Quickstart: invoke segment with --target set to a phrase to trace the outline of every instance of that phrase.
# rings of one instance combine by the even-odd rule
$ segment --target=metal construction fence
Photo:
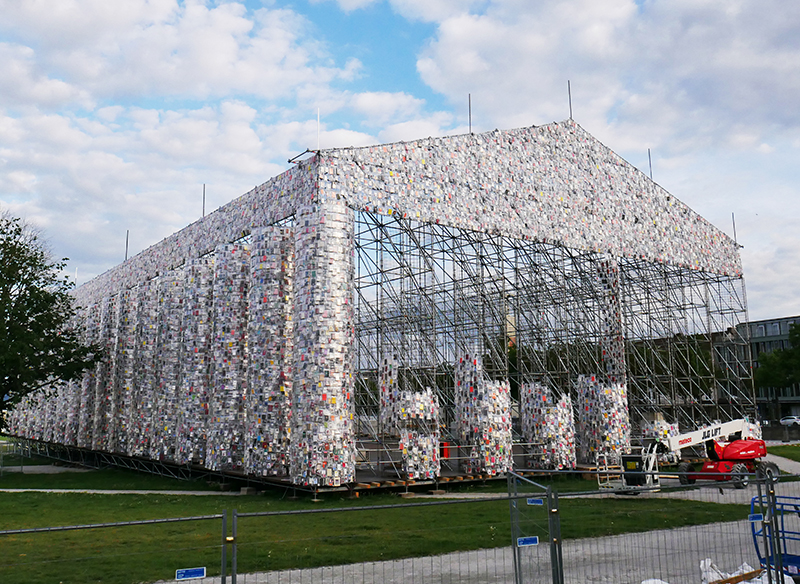
[[[735,488],[732,482],[703,482],[681,487],[676,478],[661,481],[659,489],[610,488],[576,492],[558,488],[557,479],[544,487],[535,475],[509,475],[507,494],[465,491],[442,494],[419,493],[403,503],[340,505],[275,511],[226,512],[175,518],[0,530],[0,582],[165,582],[289,584],[564,583],[728,583],[745,581],[782,582],[776,571],[796,573],[800,563],[800,483],[785,475],[778,484],[751,477],[747,488]],[[762,564],[776,569],[759,574]]]
[[[7,457],[11,455],[17,454],[21,451],[16,441],[12,441],[0,440],[0,477],[2,476],[6,463]]]

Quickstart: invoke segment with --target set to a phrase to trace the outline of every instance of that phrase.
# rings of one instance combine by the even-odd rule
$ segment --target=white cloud
[[[335,0],[339,7],[346,12],[350,12],[354,10],[361,9],[371,5],[374,5],[381,0]],[[326,0],[311,0],[312,3],[320,3]]]
[[[260,128],[259,132],[265,143],[269,145],[277,155],[286,156],[286,160],[297,155],[306,150],[316,150],[318,140],[321,149],[339,148],[352,146],[357,147],[374,144],[378,142],[375,137],[365,133],[343,128],[336,128],[328,129],[324,121],[318,128],[316,119],[300,122],[288,122]]]
[[[36,61],[34,51],[28,47],[6,43],[0,43],[0,93],[3,97],[1,102],[7,105],[19,106],[35,103],[48,107],[55,107],[70,103],[76,103],[91,107],[92,101],[86,91],[59,79],[51,78],[39,70]]]
[[[800,314],[800,299],[797,292],[797,276],[800,272],[800,256],[796,253],[800,246],[800,238],[794,235],[800,228],[800,222],[793,221],[779,224],[794,229],[794,233],[785,233],[781,236],[759,241],[750,247],[746,245],[742,252],[748,294],[748,298],[755,298],[757,303],[750,302],[750,315],[753,320]]]
[[[0,180],[0,187],[4,190],[20,193],[32,193],[36,183],[36,175],[25,170],[16,170],[10,172]]]
[[[602,64],[611,62],[617,53],[619,18],[609,9],[602,27],[595,20],[579,17],[584,10],[576,6],[574,16],[564,13],[556,3],[533,3],[514,10],[504,5],[491,8],[483,15],[461,15],[441,22],[436,38],[419,57],[418,69],[423,79],[434,89],[445,94],[455,103],[461,103],[468,92],[472,95],[474,120],[477,128],[514,127],[563,119],[568,116],[567,79],[573,82],[576,112],[582,112],[578,119],[602,118],[622,89],[619,80],[603,72]],[[594,45],[586,46],[585,41],[571,42],[588,37],[595,39]],[[595,11],[587,7],[586,13]]]
[[[60,0],[56,3],[46,0],[28,0],[21,2],[14,0],[0,0],[0,10],[4,15],[2,28],[13,30],[18,37],[37,45],[67,49],[96,44],[125,34],[132,28],[142,23],[160,23],[175,18],[179,11],[179,4],[174,0],[120,0],[112,3],[101,0]]]
[[[485,0],[388,0],[392,7],[398,13],[408,18],[432,22],[439,21],[457,15],[467,13],[489,3]]]
[[[16,2],[0,0],[0,11],[5,15],[0,28],[18,35],[29,46],[12,48],[15,52],[5,66],[7,84],[20,88],[20,99],[30,96],[37,105],[87,98],[87,92],[95,100],[157,95],[196,99],[217,98],[233,95],[252,95],[267,99],[286,98],[300,86],[325,84],[338,78],[351,79],[359,67],[354,59],[341,68],[332,64],[319,43],[311,34],[309,21],[291,10],[262,8],[250,15],[242,4],[225,2],[211,6],[196,0],[182,3],[133,0],[75,2],[66,0],[54,10],[49,2]],[[74,85],[83,88],[77,95]]]
[[[488,4],[488,0],[386,0],[393,10],[404,17],[409,19],[430,22],[435,22],[482,7]],[[373,6],[382,2],[384,0],[311,0],[312,3],[319,3],[327,1],[334,1],[343,11],[348,12]]]
[[[95,116],[104,122],[114,122],[116,119],[125,109],[121,106],[109,106],[107,107],[101,108],[95,111]]]
[[[387,143],[401,141],[408,141],[428,137],[435,137],[455,133],[466,133],[465,128],[459,128],[455,129],[450,128],[453,119],[451,114],[442,112],[425,117],[420,117],[407,121],[397,123],[387,126],[380,132],[379,136],[381,143]]]
[[[416,98],[404,92],[397,93],[381,92],[367,92],[354,95],[351,101],[351,107],[358,114],[367,118],[368,123],[375,125],[383,125],[400,117],[404,118],[413,117],[419,115],[425,104],[424,100]]]
[[[766,2],[714,0],[702,2],[656,0],[638,6],[631,0],[581,0],[557,3],[533,3],[520,0],[495,0],[480,14],[454,14],[440,20],[436,36],[418,59],[418,72],[431,87],[459,104],[467,92],[473,95],[477,122],[487,129],[548,122],[568,116],[566,81],[572,80],[575,118],[587,127],[604,130],[624,143],[653,144],[653,138],[684,148],[686,139],[701,145],[704,140],[723,142],[742,132],[752,133],[755,146],[764,141],[763,134],[774,129],[774,124],[796,128],[800,123],[800,111],[794,106],[800,93],[800,52],[795,41],[800,35],[800,6],[787,7],[776,0]]]
[[[379,142],[376,138],[365,133],[346,129],[332,129],[323,131],[321,138],[321,144],[322,148],[334,148],[357,147],[372,145]]]

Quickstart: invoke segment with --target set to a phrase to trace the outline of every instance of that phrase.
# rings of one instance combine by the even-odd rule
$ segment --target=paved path
[[[767,454],[766,459],[768,461],[777,464],[781,471],[793,475],[800,475],[800,462],[771,454]]]
[[[49,465],[14,465],[12,466],[3,466],[2,469],[3,474],[7,472],[29,474],[50,474],[73,473],[79,473],[90,472],[95,469],[80,467]]]
[[[46,493],[78,493],[93,494],[116,495],[165,495],[188,496],[242,496],[241,492],[203,491],[156,490],[111,490],[89,489],[31,489],[22,488],[18,489],[0,489],[0,492],[11,493],[33,492]]]
[[[639,493],[642,497],[675,498],[731,504],[750,504],[752,497],[757,496],[758,492],[756,485],[752,483],[746,489],[737,489],[729,482],[723,483],[708,483],[694,488],[646,493]],[[415,494],[414,499],[483,499],[495,497],[502,497],[504,493],[447,493],[445,494]],[[787,474],[794,475],[800,475],[800,463],[786,458],[768,454],[766,460],[777,464],[780,470]],[[784,482],[780,483],[778,495],[800,497],[800,482]],[[677,479],[664,478],[660,481],[664,488],[679,487]],[[610,492],[603,495],[588,495],[594,497],[607,497],[620,496]],[[561,497],[569,497],[570,493],[561,493]]]
[[[44,493],[74,493],[116,495],[165,495],[188,496],[241,496],[240,492],[169,490],[114,490],[92,489],[48,489],[26,488],[18,488],[16,489],[0,489],[0,492],[11,493],[33,492]],[[32,465],[21,467],[17,466],[9,467],[3,467],[3,472],[22,472],[26,474],[50,474],[90,472],[95,469],[79,467],[51,465]]]
[[[686,491],[648,494],[647,496],[662,496],[700,500],[712,500],[725,503],[748,503],[757,492],[754,486],[741,490],[735,489],[729,484],[719,484]],[[62,493],[117,494],[171,495],[204,496],[241,496],[240,492],[196,491],[129,490],[63,489],[26,489],[0,489],[0,492],[39,492]],[[88,472],[93,469],[51,465],[34,465],[21,467],[4,467],[2,472],[23,472],[27,474],[52,474],[70,472]],[[455,492],[438,495],[426,494],[415,494],[414,499],[482,499],[503,496],[503,493],[472,493]],[[800,462],[770,454],[765,459],[776,464],[785,474],[800,475]],[[796,483],[782,483],[781,495],[800,496],[800,482]],[[724,497],[706,495],[710,488]],[[666,486],[674,486],[674,482],[667,479],[661,482]]]

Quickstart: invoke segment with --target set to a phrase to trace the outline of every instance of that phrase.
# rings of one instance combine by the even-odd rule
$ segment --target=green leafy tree
[[[794,324],[789,331],[790,348],[776,350],[770,353],[763,353],[758,356],[759,365],[755,373],[755,382],[759,388],[767,387],[784,388],[800,383],[800,326]]]
[[[0,215],[0,424],[2,424],[2,414],[29,393],[58,381],[70,381],[78,378],[101,359],[100,346],[86,345],[81,340],[81,331],[74,326],[76,309],[69,291],[73,285],[63,274],[65,260],[54,261],[49,251],[36,232],[22,224],[20,220],[5,213]]]

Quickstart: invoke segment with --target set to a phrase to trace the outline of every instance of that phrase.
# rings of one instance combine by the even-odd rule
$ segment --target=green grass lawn
[[[777,445],[768,447],[768,452],[772,454],[800,462],[800,445]]]

